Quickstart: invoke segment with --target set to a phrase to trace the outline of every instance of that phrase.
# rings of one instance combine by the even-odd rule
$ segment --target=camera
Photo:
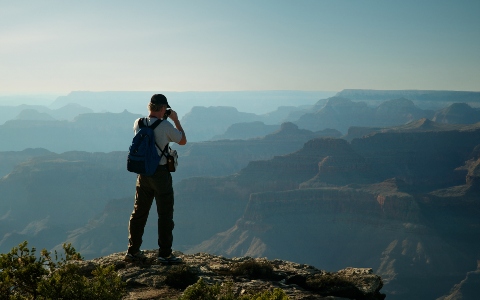
[[[167,116],[167,117],[171,114],[171,110],[169,109],[165,111],[165,116]]]

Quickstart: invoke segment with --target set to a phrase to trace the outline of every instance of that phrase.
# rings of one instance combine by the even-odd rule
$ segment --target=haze
[[[474,1],[258,1],[66,1],[0,1],[0,95],[39,93],[65,94],[71,91],[215,91],[282,90],[337,91],[348,88],[376,89],[479,90],[480,68],[480,1]]]

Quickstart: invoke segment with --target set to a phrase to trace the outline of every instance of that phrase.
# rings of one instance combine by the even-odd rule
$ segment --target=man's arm
[[[184,131],[181,125],[176,112],[172,110],[169,116],[169,117],[174,123],[176,128],[181,132],[182,132],[182,139],[177,143],[180,145],[185,145],[187,142],[186,136]]]

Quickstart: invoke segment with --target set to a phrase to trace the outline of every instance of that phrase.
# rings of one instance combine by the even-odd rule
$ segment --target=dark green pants
[[[129,242],[128,253],[136,254],[140,249],[145,226],[154,197],[156,202],[158,217],[158,236],[159,256],[166,257],[170,255],[172,251],[173,232],[174,224],[173,218],[174,194],[172,184],[172,178],[170,172],[161,167],[159,167],[154,175],[150,176],[140,175],[137,177],[134,209],[129,220]]]

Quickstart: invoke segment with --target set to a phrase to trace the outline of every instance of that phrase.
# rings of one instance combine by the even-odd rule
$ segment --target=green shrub
[[[273,291],[269,291],[261,292],[257,294],[253,295],[248,298],[248,300],[289,300],[289,298],[282,289],[276,287]]]
[[[245,276],[251,279],[270,279],[274,277],[273,267],[271,263],[267,262],[259,262],[255,260],[251,259],[246,261],[234,264],[232,267],[232,275],[237,276]]]
[[[6,254],[0,254],[0,300],[26,299],[95,299],[119,299],[126,293],[125,284],[117,275],[113,266],[99,267],[92,272],[92,278],[87,278],[80,274],[80,268],[75,262],[83,259],[70,244],[62,245],[66,256],[58,258],[56,251],[54,260],[46,250],[42,250],[38,258],[35,248],[29,249],[26,240]]]
[[[169,271],[166,277],[165,282],[168,286],[178,289],[184,289],[198,281],[198,276],[196,272],[191,268],[186,265],[180,265],[178,266],[173,266]]]
[[[190,286],[185,290],[183,294],[178,300],[288,300],[289,298],[282,289],[277,288],[272,291],[266,291],[257,293],[252,295],[248,295],[236,296],[232,289],[233,283],[231,282],[227,282],[222,285],[217,283],[213,285],[209,285],[204,282],[201,277],[195,284]]]
[[[201,277],[196,283],[186,288],[183,294],[178,300],[216,300],[221,291],[221,287],[218,283],[214,285],[207,285]]]

